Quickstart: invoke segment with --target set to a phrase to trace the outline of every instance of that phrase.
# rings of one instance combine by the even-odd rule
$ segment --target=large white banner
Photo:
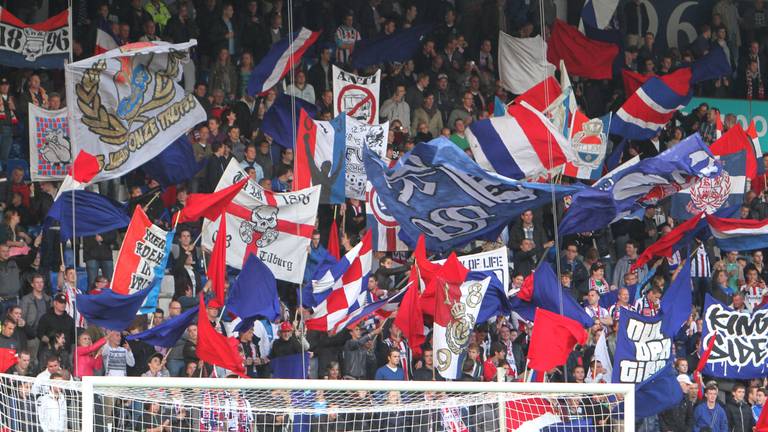
[[[196,45],[196,40],[180,44],[171,44],[160,42],[129,44],[102,54],[66,66],[67,98],[72,128],[72,140],[76,150],[85,150],[98,158],[101,170],[93,181],[100,181],[118,177],[140,166],[157,155],[180,136],[197,124],[206,120],[206,113],[192,94],[187,94],[178,83],[182,75],[182,65],[189,60],[189,49]]]
[[[334,118],[341,113],[345,113],[354,118],[369,124],[378,124],[379,112],[379,92],[381,76],[381,72],[379,69],[374,75],[368,76],[360,76],[345,71],[333,65],[333,76],[334,110]]]
[[[29,147],[30,173],[32,181],[62,180],[67,174],[70,164],[73,158],[67,109],[53,110],[47,110],[28,103],[29,121],[28,125],[29,133]]]
[[[365,201],[366,197],[366,190],[367,176],[363,160],[363,150],[365,145],[383,159],[386,155],[387,139],[389,122],[371,125],[347,116],[346,121],[346,174],[345,193],[346,197]]]
[[[253,251],[270,268],[276,279],[301,284],[308,254],[308,248],[315,223],[320,194],[320,186],[316,185],[296,192],[276,193],[263,189],[253,181],[249,181],[246,185],[235,197],[226,210],[227,240],[227,265],[237,269],[241,268],[245,258]],[[228,165],[217,186],[216,192],[238,182],[247,176],[234,158]],[[219,222],[204,221],[202,243],[205,248],[212,250],[218,231]]]
[[[499,278],[506,290],[508,290],[510,281],[509,276],[508,251],[506,247],[501,247],[494,250],[468,255],[458,256],[458,259],[464,267],[471,271],[491,271]],[[433,261],[433,263],[442,265],[446,260]]]

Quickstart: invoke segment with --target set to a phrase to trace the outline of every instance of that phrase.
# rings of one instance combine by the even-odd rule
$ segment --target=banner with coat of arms
[[[178,44],[170,44],[162,42],[133,43],[66,66],[67,99],[70,111],[71,136],[76,148],[94,155],[99,160],[100,172],[93,181],[101,181],[119,177],[149,161],[192,127],[206,120],[206,113],[194,96],[186,93],[178,83],[182,75],[182,67],[189,59],[189,49],[196,45],[196,40]]]
[[[269,268],[277,279],[293,283],[301,283],[308,255],[307,251],[315,224],[321,186],[317,185],[297,191],[284,193],[276,193],[262,188],[253,181],[249,181],[226,208],[227,243],[226,264],[231,267],[241,269],[246,258],[253,252]],[[234,158],[226,168],[216,187],[216,192],[238,182],[247,176]],[[212,251],[218,232],[219,221],[212,222],[206,219],[203,225],[202,245]]]
[[[29,121],[29,147],[30,173],[32,181],[39,181],[62,180],[66,176],[73,157],[71,145],[69,121],[66,109],[54,110],[47,110],[28,103]]]
[[[65,61],[69,58],[71,35],[69,25],[69,10],[64,11],[40,23],[30,24],[24,23],[4,8],[0,7],[0,64],[21,68],[63,68]]]
[[[333,76],[334,112],[334,118],[342,112],[357,120],[373,125],[378,124],[379,112],[379,94],[381,75],[381,70],[370,76],[360,76],[342,70],[334,65],[332,69]]]

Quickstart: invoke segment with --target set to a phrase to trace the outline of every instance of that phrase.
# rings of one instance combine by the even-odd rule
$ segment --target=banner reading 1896
[[[0,63],[5,65],[23,68],[62,68],[69,55],[71,37],[68,22],[68,9],[43,22],[34,24],[25,24],[6,9],[0,7]]]

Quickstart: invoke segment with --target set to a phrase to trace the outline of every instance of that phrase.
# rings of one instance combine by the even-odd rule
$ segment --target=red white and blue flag
[[[512,105],[508,108],[509,116],[473,121],[465,133],[477,163],[483,168],[513,179],[538,178],[565,164],[569,158],[570,148],[567,140],[558,128],[554,125],[540,112],[524,102]]]
[[[120,44],[118,43],[117,39],[110,28],[105,24],[101,23],[97,28],[96,33],[96,43],[94,49],[94,55],[99,55],[112,50],[119,48]]]
[[[722,218],[712,215],[708,215],[706,219],[709,225],[717,246],[722,250],[731,251],[745,251],[763,249],[768,247],[768,219],[759,220]]]
[[[341,115],[330,121],[315,121],[303,108],[300,112],[299,125],[297,131],[297,147],[295,151],[294,190],[299,190],[318,184],[322,186],[320,196],[320,204],[340,204],[345,202],[346,168],[346,115]]]
[[[752,143],[757,161],[757,174],[765,174],[765,167],[762,161],[763,153],[756,129],[755,122],[754,120],[751,120],[746,133]]]
[[[399,306],[403,299],[410,284],[392,296],[368,303],[364,306],[355,310],[337,324],[332,332],[336,333],[346,328],[352,328],[359,323],[374,314],[384,319],[390,316]]]
[[[69,57],[71,37],[69,25],[69,13],[68,9],[40,23],[28,24],[23,22],[12,14],[6,9],[0,7],[0,54],[0,64],[20,68],[36,68],[59,69],[64,67],[64,63]]]
[[[372,184],[368,182],[366,188],[366,223],[368,228],[372,233],[373,241],[372,246],[374,251],[381,252],[409,251],[409,247],[399,238],[400,224],[387,209],[386,206],[379,196]]]
[[[590,119],[577,109],[572,115],[572,123],[569,129],[570,138],[574,159],[567,162],[562,173],[573,178],[598,180],[602,174],[603,162],[606,156],[607,140],[606,132],[609,127],[600,118]]]
[[[247,89],[249,95],[259,95],[264,93],[277,84],[289,71],[293,67],[298,64],[308,48],[314,44],[320,35],[320,32],[314,32],[302,27],[301,30],[290,35],[275,43],[267,54],[256,67],[251,74]]]
[[[306,321],[306,329],[324,331],[333,331],[337,326],[341,322],[353,312],[362,307],[368,302],[368,281],[371,271],[373,257],[371,232],[367,231],[361,242],[353,248],[334,266],[323,274],[321,278],[311,280],[314,299],[319,303],[313,307],[314,311],[311,318]]]
[[[690,67],[682,68],[670,74],[659,77],[653,77],[644,82],[626,101],[617,112],[611,126],[611,134],[620,135],[629,139],[646,140],[651,138],[670,121],[675,113],[689,103],[692,96],[692,85],[699,82],[719,77],[730,73],[730,67],[723,50],[718,47]]]

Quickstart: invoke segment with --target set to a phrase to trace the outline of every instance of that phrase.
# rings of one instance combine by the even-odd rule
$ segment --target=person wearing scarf
[[[761,100],[765,99],[764,87],[761,76],[758,69],[758,63],[754,60],[750,60],[745,76],[746,88],[746,98],[749,100],[756,99]]]
[[[9,93],[10,83],[5,77],[0,80],[0,158],[3,164],[7,161],[11,148],[13,137],[13,127],[19,123],[15,113],[15,104],[13,98]]]
[[[48,97],[45,89],[41,87],[41,83],[39,75],[35,74],[32,74],[27,81],[27,90],[22,93],[19,109],[22,113],[26,114],[28,104],[32,104],[40,108],[49,109],[49,104]]]

